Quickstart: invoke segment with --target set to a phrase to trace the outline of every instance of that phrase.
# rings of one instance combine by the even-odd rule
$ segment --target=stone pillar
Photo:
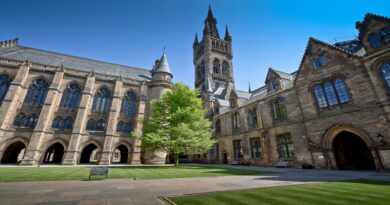
[[[147,87],[145,81],[141,86],[140,98],[138,106],[138,113],[136,118],[135,127],[134,131],[138,133],[142,136],[143,126],[145,116],[146,106],[146,102],[145,104],[147,93]],[[131,164],[140,164],[141,150],[141,140],[139,139],[134,139],[133,144],[133,151],[132,155]]]
[[[111,162],[111,155],[112,147],[113,135],[116,129],[117,123],[117,119],[119,114],[120,108],[121,96],[121,92],[123,85],[122,79],[118,79],[116,82],[112,101],[110,110],[109,115],[106,126],[105,140],[103,148],[102,156],[100,161],[99,164],[104,165],[109,165]]]
[[[23,165],[34,165],[39,164],[41,153],[45,151],[40,149],[43,142],[44,142],[45,132],[52,122],[53,115],[56,108],[55,106],[60,94],[59,91],[59,87],[62,83],[64,72],[62,71],[57,71],[55,74],[51,84],[48,90],[47,96],[46,96],[44,104],[41,109],[41,110],[37,124],[34,129],[30,142],[26,150],[26,153],[21,163]]]
[[[88,108],[89,108],[92,101],[93,92],[92,94],[92,92],[95,81],[95,77],[91,73],[87,78],[84,90],[83,91],[76,117],[73,128],[71,136],[69,143],[68,148],[65,153],[65,156],[63,161],[62,164],[67,165],[76,165],[77,163],[77,159],[79,151],[79,146],[81,135],[82,132],[85,127],[86,122],[87,120]]]
[[[20,67],[14,80],[12,81],[8,91],[4,100],[0,108],[0,137],[4,135],[3,134],[4,130],[8,128],[13,122],[14,117],[17,115],[16,110],[17,112],[17,108],[18,102],[23,99],[21,99],[21,94],[23,90],[23,87],[27,79],[30,67],[27,63],[23,63]]]

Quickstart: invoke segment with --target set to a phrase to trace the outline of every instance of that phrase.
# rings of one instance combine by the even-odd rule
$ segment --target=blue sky
[[[183,82],[192,87],[194,83],[194,67],[192,63],[192,48],[195,32],[202,33],[208,5],[211,4],[222,38],[224,33],[224,26],[228,24],[233,40],[233,62],[237,89],[247,90],[249,80],[253,88],[263,85],[267,70],[270,67],[287,72],[295,71],[298,67],[309,37],[311,36],[331,44],[337,39],[347,39],[357,35],[354,22],[363,20],[364,14],[369,12],[390,17],[390,0],[273,0],[120,0],[105,1],[101,0],[0,0],[1,9],[0,13],[1,25],[0,40],[19,37],[22,45],[79,56],[138,67],[151,68],[155,59],[160,58],[164,46],[166,46],[167,56],[176,82]]]

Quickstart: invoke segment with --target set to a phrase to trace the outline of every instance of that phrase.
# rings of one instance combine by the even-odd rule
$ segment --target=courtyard
[[[44,167],[36,168],[30,167],[28,171],[25,167],[12,168],[8,167],[0,167],[0,174],[2,181],[15,181],[0,183],[0,204],[4,205],[13,204],[143,204],[170,204],[174,202],[178,204],[217,204],[244,204],[290,204],[302,204],[299,200],[304,200],[306,204],[343,204],[347,201],[353,204],[377,204],[389,204],[390,174],[372,171],[345,171],[323,170],[309,170],[288,168],[264,168],[251,166],[225,165],[192,165],[177,168],[173,167],[109,167],[109,179],[96,178],[90,181],[86,181],[89,167]],[[23,177],[27,179],[29,170],[34,181],[16,182],[20,179],[15,179],[23,169],[26,173]],[[61,173],[69,172],[68,168],[80,173],[74,175],[73,179],[62,177]],[[42,170],[40,175],[47,176],[47,178],[38,178],[39,174],[31,169]],[[138,178],[129,177],[138,172]],[[55,170],[51,174],[47,169]],[[58,174],[53,180],[54,172]],[[279,197],[271,197],[275,194]]]

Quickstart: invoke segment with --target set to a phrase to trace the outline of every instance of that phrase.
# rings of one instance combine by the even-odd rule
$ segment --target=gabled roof
[[[248,92],[239,90],[235,90],[235,92],[238,98],[248,99],[250,98],[252,94]]]
[[[359,31],[359,37],[358,37],[361,41],[362,35],[363,33],[364,35],[367,29],[368,24],[369,25],[372,20],[381,22],[385,23],[390,24],[390,18],[383,16],[370,13],[367,13],[364,18],[362,22],[356,22],[356,27]]]
[[[273,69],[274,68],[269,68],[268,73],[267,71],[266,81],[268,81],[270,73],[275,73],[279,78],[289,80],[293,80],[293,75],[288,73]]]
[[[22,46],[15,44],[15,45],[3,47],[0,47],[0,57],[16,60],[25,61],[29,61],[35,63],[46,65],[55,66],[61,66],[72,69],[89,72],[93,72],[105,75],[123,76],[121,77],[137,80],[151,80],[151,72],[150,70],[121,65],[80,57],[64,54],[48,51]]]

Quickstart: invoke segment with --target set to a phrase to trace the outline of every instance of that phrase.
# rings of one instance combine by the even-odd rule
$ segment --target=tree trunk
[[[175,165],[176,167],[179,166],[179,153],[175,153]]]

